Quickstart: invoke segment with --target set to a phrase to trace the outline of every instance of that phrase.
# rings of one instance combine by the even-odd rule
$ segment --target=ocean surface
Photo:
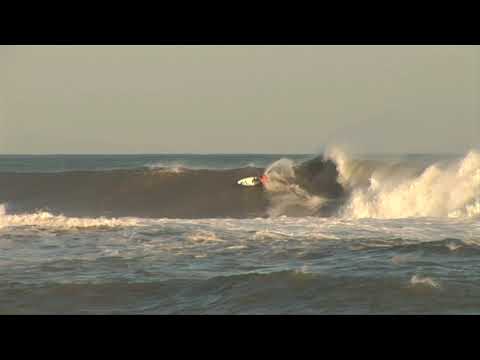
[[[228,155],[0,155],[0,314],[480,314],[480,152],[473,150],[463,154],[353,155],[338,149],[331,149],[323,154],[287,155],[244,154]],[[243,187],[235,184],[240,178],[266,174],[269,180],[265,186]]]

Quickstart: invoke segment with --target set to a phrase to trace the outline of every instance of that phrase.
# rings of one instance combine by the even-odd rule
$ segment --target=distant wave
[[[189,168],[181,164],[172,164],[166,165],[162,163],[155,163],[147,166],[148,169],[153,170],[157,170],[163,172],[168,172],[179,173],[183,172]]]
[[[176,162],[172,163],[166,162],[155,162],[147,164],[144,168],[152,170],[157,170],[165,172],[182,172],[186,170],[233,170],[241,168],[259,168],[259,166],[253,162],[249,162],[244,165],[239,167],[217,166],[208,167],[194,166],[187,165],[181,162]]]

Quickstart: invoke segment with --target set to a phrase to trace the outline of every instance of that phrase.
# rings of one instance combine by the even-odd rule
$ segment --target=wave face
[[[245,167],[234,169],[201,169],[179,166],[89,171],[39,172],[0,172],[0,203],[5,204],[7,214],[34,213],[45,212],[73,217],[207,218],[243,218],[288,216],[297,217],[309,216],[355,218],[464,217],[480,215],[480,154],[473,150],[460,159],[439,161],[419,161],[411,158],[380,160],[351,158],[339,149],[331,149],[324,155],[301,161],[295,161],[285,157],[272,162],[266,167]],[[268,174],[269,180],[265,187],[243,187],[235,184],[239,178]]]
[[[151,218],[168,217],[188,218],[211,217],[248,217],[264,215],[268,204],[261,188],[246,189],[237,185],[236,180],[243,177],[261,174],[261,169],[249,168],[230,170],[207,170],[175,169],[162,168],[154,170],[124,170],[30,174],[20,173],[0,173],[0,202],[6,203],[6,213],[34,212],[40,210],[72,216],[80,216],[97,217],[101,216],[118,217],[126,217],[130,216]]]

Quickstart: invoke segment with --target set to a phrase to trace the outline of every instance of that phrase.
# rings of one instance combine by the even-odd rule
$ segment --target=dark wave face
[[[74,172],[34,174],[0,174],[0,202],[7,203],[7,209],[9,213],[36,211],[40,209],[55,213],[61,213],[67,216],[86,216],[95,217],[99,216],[172,217],[192,218],[205,217],[243,217],[264,215],[267,201],[262,188],[245,188],[236,184],[236,180],[243,177],[261,174],[261,169],[246,168],[242,169],[217,171],[213,170],[186,170],[179,172],[156,170],[125,170],[86,172]]]

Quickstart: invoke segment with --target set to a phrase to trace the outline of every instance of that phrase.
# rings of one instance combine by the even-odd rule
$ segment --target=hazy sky
[[[311,153],[330,145],[341,144],[360,152],[461,152],[480,145],[480,47],[470,46],[96,46],[0,46],[0,153],[229,153],[236,152]]]

